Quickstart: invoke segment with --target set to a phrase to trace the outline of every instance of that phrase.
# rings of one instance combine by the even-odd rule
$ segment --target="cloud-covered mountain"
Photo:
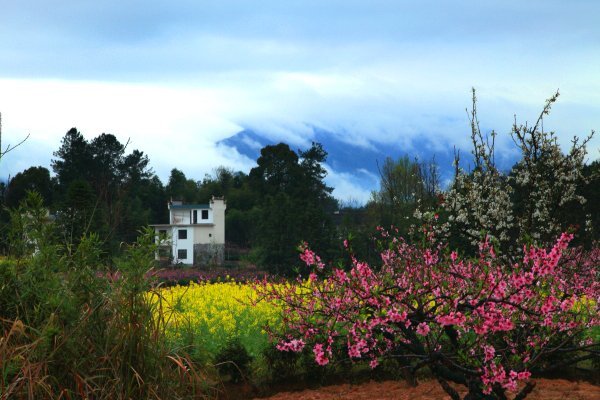
[[[428,162],[434,160],[438,166],[442,184],[446,184],[451,181],[453,175],[454,145],[441,146],[437,143],[431,143],[424,134],[418,141],[399,143],[383,143],[374,141],[354,140],[343,133],[326,131],[312,126],[311,140],[322,144],[328,155],[326,166],[328,173],[326,181],[330,186],[334,187],[334,196],[341,200],[356,200],[362,203],[368,201],[371,191],[379,188],[379,168],[387,157],[397,159],[406,155],[413,159]],[[218,146],[224,146],[234,149],[242,155],[252,160],[256,160],[260,155],[260,151],[264,146],[281,142],[285,142],[285,138],[280,138],[276,135],[263,133],[250,129],[246,129],[218,142]],[[468,149],[461,149],[461,165],[467,169],[471,157]],[[499,166],[504,169],[508,169],[516,160],[512,157],[504,157]],[[294,150],[305,150],[307,146],[299,146],[289,145]]]

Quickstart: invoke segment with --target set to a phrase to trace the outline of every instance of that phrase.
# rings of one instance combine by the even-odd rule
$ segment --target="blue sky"
[[[250,1],[14,1],[0,0],[0,111],[3,117],[3,148],[30,133],[29,141],[0,162],[0,176],[3,180],[32,165],[48,165],[65,132],[75,125],[88,139],[106,131],[148,154],[155,170],[164,181],[172,167],[179,167],[190,177],[200,179],[220,164],[247,171],[254,161],[216,142],[248,127],[277,140],[284,140],[296,147],[308,145],[314,134],[308,126],[344,133],[348,141],[361,146],[403,143],[409,153],[425,137],[434,150],[457,146],[468,149],[468,121],[464,109],[470,105],[470,87],[477,87],[482,128],[495,129],[502,135],[499,151],[509,152],[509,133],[515,113],[519,121],[535,120],[546,98],[560,88],[561,96],[544,126],[557,131],[563,146],[575,135],[584,135],[600,127],[600,4],[596,1]],[[353,184],[352,175],[331,169],[329,180],[339,198],[367,199],[369,188]],[[599,158],[600,140],[597,136],[590,144],[590,160]]]

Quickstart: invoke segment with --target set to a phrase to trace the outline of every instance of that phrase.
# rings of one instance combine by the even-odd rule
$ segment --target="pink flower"
[[[445,315],[437,317],[436,320],[439,323],[443,326],[452,325],[462,325],[465,323],[466,319],[464,315],[460,312],[456,312],[452,311],[447,315]]]
[[[387,315],[390,321],[394,323],[405,321],[407,317],[407,315],[406,311],[402,312],[401,314],[396,311],[398,310],[391,309],[393,310],[389,311]]]
[[[531,374],[529,371],[522,371],[517,374],[517,379],[520,380],[527,380],[530,378]]]
[[[423,336],[426,336],[430,331],[430,327],[424,322],[419,324],[416,330],[417,333]]]
[[[494,357],[495,353],[495,348],[492,346],[485,345],[484,348],[484,352],[485,356],[484,360],[487,362],[491,360]]]
[[[329,360],[325,355],[322,344],[316,344],[313,348],[313,352],[315,356],[315,361],[316,361],[318,365],[323,366],[328,364]]]
[[[277,345],[276,348],[281,351],[287,351],[298,352],[302,351],[305,345],[305,342],[301,339],[292,339],[291,341],[287,342],[282,342]]]

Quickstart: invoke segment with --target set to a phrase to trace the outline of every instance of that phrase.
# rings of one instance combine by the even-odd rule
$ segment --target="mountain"
[[[439,168],[441,184],[446,185],[452,180],[454,172],[454,149],[452,145],[445,146],[442,151],[424,136],[418,142],[414,141],[408,147],[400,143],[383,143],[365,139],[353,140],[343,133],[332,132],[313,127],[311,138],[301,150],[305,150],[309,146],[311,141],[321,143],[328,154],[326,165],[329,173],[326,182],[331,186],[335,188],[334,195],[341,200],[353,199],[363,203],[368,200],[369,195],[372,190],[377,190],[379,185],[379,168],[387,157],[397,159],[406,155],[413,159],[426,162],[435,161]],[[236,149],[239,153],[253,160],[257,159],[260,155],[260,151],[264,146],[287,141],[282,137],[271,134],[266,134],[250,129],[246,129],[218,142],[218,145]],[[468,169],[468,163],[471,159],[470,149],[461,150],[461,166]],[[508,160],[507,165],[499,165],[504,169],[509,168],[517,160]],[[295,146],[290,145],[291,149],[298,150]]]

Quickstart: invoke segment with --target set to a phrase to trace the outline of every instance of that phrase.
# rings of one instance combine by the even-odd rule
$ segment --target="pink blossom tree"
[[[396,357],[412,374],[427,366],[453,400],[460,396],[447,382],[468,386],[467,399],[506,399],[507,391],[518,392],[515,398],[524,399],[534,387],[530,374],[591,358],[598,354],[599,344],[585,339],[584,333],[599,323],[600,285],[598,278],[599,249],[585,255],[568,249],[572,234],[562,234],[551,248],[525,247],[521,259],[511,264],[496,255],[493,245],[488,240],[480,243],[477,258],[466,259],[437,240],[430,226],[423,229],[423,239],[419,245],[414,245],[384,230],[380,229],[381,265],[373,266],[355,259],[346,241],[352,262],[346,269],[326,265],[304,244],[300,258],[313,269],[308,279],[298,278],[292,285],[278,285],[264,281],[257,286],[264,299],[282,304],[285,331],[275,334],[278,350],[291,352],[312,351],[316,364],[326,365],[340,357],[356,362],[365,361],[374,369],[384,357]],[[547,359],[562,360],[549,365]],[[341,357],[335,349],[344,349]]]

